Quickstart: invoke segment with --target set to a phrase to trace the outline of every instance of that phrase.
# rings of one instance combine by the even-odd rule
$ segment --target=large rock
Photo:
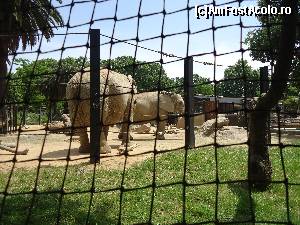
[[[228,126],[229,124],[229,119],[223,116],[218,116],[217,120],[216,119],[207,120],[202,126],[200,129],[200,132],[207,136],[211,135],[215,130],[215,126],[218,129],[222,128],[224,126]],[[216,122],[216,120],[217,121],[217,125]]]
[[[139,134],[143,134],[150,133],[151,129],[151,127],[150,123],[146,124],[143,124],[133,129],[133,131]]]
[[[227,117],[229,121],[229,126],[238,126],[239,124],[239,116],[236,114],[230,114],[226,115],[226,119]]]
[[[194,116],[194,126],[202,126],[205,121],[205,115],[203,114],[198,115]],[[185,129],[185,121],[184,117],[181,117],[178,119],[177,126],[175,126],[179,129]]]
[[[71,120],[69,116],[70,115],[64,114],[63,113],[61,117],[63,122],[66,128],[67,127],[71,127],[72,125]]]

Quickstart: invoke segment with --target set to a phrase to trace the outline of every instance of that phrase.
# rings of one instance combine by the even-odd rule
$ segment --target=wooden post
[[[25,106],[23,104],[23,110],[24,110],[22,114],[23,118],[21,119],[23,119],[22,124],[24,127],[26,124],[26,117],[27,111],[25,110],[27,110]]]
[[[193,57],[187,57],[184,61],[184,91],[185,111],[185,147],[187,148],[191,148],[195,147],[194,123],[194,116],[193,118],[194,110],[194,106],[193,101],[194,103],[193,97],[194,99],[193,84]]]
[[[100,29],[91,29],[90,32],[90,147],[91,151],[90,156],[90,163],[96,163],[100,162],[100,135],[101,131],[100,122]]]
[[[39,118],[38,116],[39,125],[41,125],[41,107],[39,107]]]
[[[1,109],[0,107],[0,116],[1,122],[0,120],[1,124],[1,134],[5,133],[4,132],[4,112],[3,114],[4,105]]]
[[[17,131],[18,127],[18,105],[14,105],[14,130]]]
[[[12,113],[12,106],[10,103],[9,108],[9,131],[10,135],[12,131],[12,116],[13,118]]]
[[[8,112],[7,114],[8,109],[6,105],[4,108],[4,113],[3,111],[4,115],[4,122],[5,120],[4,128],[4,132],[2,133],[7,134],[8,130]]]
[[[50,123],[52,123],[53,119],[53,104],[50,104]]]

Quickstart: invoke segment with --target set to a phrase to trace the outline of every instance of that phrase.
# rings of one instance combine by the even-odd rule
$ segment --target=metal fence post
[[[193,117],[194,110],[194,106],[193,101],[194,103],[193,97],[194,99],[193,84],[193,57],[187,57],[184,61],[184,91],[185,111],[185,145],[187,148],[191,148],[195,147],[194,123],[194,115]]]
[[[100,124],[100,29],[91,29],[90,32],[90,150],[91,148],[90,155],[90,163],[96,163],[100,162],[100,131],[101,133]]]

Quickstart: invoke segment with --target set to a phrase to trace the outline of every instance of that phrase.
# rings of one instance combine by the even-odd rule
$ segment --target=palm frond
[[[20,40],[22,43],[23,51],[28,45],[33,46],[38,42],[41,32],[48,41],[54,34],[54,29],[64,25],[63,19],[60,14],[54,6],[47,0],[9,0],[4,5],[7,19],[6,23],[0,21],[1,24],[0,29],[0,34],[12,35],[7,41],[9,49],[12,52],[16,50],[19,46]]]

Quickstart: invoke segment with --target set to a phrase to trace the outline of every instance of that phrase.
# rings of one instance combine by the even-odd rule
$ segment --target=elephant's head
[[[176,94],[175,93],[171,95],[171,98],[174,104],[174,112],[176,112],[180,114],[183,114],[185,109],[185,106],[183,98],[180,96],[182,95]]]
[[[127,75],[129,76],[127,77],[133,88],[134,93],[137,93],[137,88],[135,80],[133,79],[131,75]]]
[[[172,92],[161,91],[160,94],[160,109],[170,113],[178,113],[183,114],[184,112],[184,101],[180,95]]]

